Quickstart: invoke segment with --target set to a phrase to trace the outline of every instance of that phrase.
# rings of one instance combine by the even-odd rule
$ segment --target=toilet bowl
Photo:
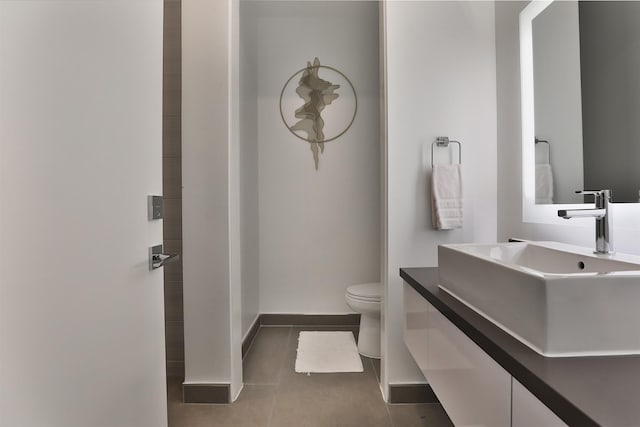
[[[359,353],[366,357],[375,358],[380,358],[381,347],[380,346],[380,325],[381,303],[382,285],[379,283],[368,283],[349,286],[346,292],[345,297],[347,305],[353,310],[361,314],[359,335],[357,344]]]

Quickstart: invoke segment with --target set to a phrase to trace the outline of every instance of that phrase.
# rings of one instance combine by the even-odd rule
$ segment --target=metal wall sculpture
[[[307,66],[293,74],[284,85],[280,97],[280,111],[282,119],[290,132],[298,138],[309,143],[317,171],[319,164],[319,155],[324,152],[324,144],[340,137],[350,128],[355,118],[357,110],[357,98],[355,90],[349,79],[341,72],[333,67],[322,65],[316,56],[313,63],[307,61]]]

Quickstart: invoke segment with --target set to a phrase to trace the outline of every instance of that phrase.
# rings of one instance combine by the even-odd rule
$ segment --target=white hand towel
[[[433,165],[431,187],[432,224],[435,229],[442,230],[458,228],[462,228],[463,222],[462,183],[461,168],[459,164],[453,165]]]
[[[536,204],[552,204],[554,195],[553,188],[553,174],[550,164],[536,164],[535,173],[535,194]]]

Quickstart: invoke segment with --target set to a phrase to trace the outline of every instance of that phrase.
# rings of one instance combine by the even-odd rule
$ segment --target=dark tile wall
[[[165,253],[178,253],[182,256],[182,216],[181,143],[181,0],[164,0],[164,23],[163,96],[163,182],[164,212],[163,241]],[[165,320],[167,376],[184,376],[184,336],[182,259],[164,267],[165,297]]]

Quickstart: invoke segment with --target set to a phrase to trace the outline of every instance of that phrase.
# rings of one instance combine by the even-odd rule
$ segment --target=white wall
[[[494,2],[390,2],[386,4],[387,106],[387,160],[388,186],[386,222],[388,245],[386,304],[383,326],[386,340],[383,350],[383,386],[398,383],[425,382],[405,347],[402,336],[402,282],[398,272],[400,267],[437,266],[437,244],[454,242],[492,242],[496,240],[496,106],[494,24]],[[428,188],[430,165],[429,151],[431,142],[439,135],[446,135],[462,142],[464,209],[464,227],[458,230],[436,231],[431,228],[430,199]]]
[[[520,81],[519,58],[519,33],[518,20],[520,11],[526,6],[526,2],[516,1],[512,2],[496,2],[496,45],[498,120],[498,239],[503,241],[511,237],[516,237],[534,240],[551,240],[588,247],[594,247],[594,227],[592,219],[576,220],[568,220],[560,225],[529,223],[522,223],[522,180],[521,155]],[[632,218],[637,218],[638,205],[632,206],[614,205],[614,242],[617,251],[635,254],[640,254],[640,224]],[[618,224],[623,223],[627,226],[616,225],[616,216],[620,220]]]
[[[260,311],[264,313],[351,313],[344,300],[345,287],[353,284],[380,280],[380,218],[379,149],[378,6],[376,2],[325,2],[293,1],[281,2],[262,1],[243,4],[255,14],[255,28],[242,34],[253,38],[254,63],[257,86],[257,106],[258,127],[256,131],[258,150],[257,179],[259,183],[259,255]],[[322,64],[336,67],[352,81],[358,96],[358,112],[352,127],[337,140],[327,143],[316,172],[309,145],[290,134],[279,115],[279,98],[283,86],[292,74],[304,67],[317,56]],[[256,171],[242,171],[247,180],[255,180]],[[256,112],[246,110],[250,121]],[[242,142],[256,144],[250,138]],[[247,134],[254,131],[250,123]],[[255,166],[255,158],[247,163]]]
[[[580,43],[578,5],[578,1],[557,1],[550,5],[534,19],[532,27],[533,35],[534,78],[535,132],[536,137],[549,141],[549,145],[542,143],[536,144],[536,163],[546,163],[549,148],[554,180],[554,203],[583,203],[583,197],[574,193],[584,188],[583,163],[581,82],[580,77]]]
[[[232,145],[236,134],[231,132],[238,106],[237,101],[230,96],[232,85],[237,85],[237,81],[230,79],[239,59],[231,56],[230,31],[232,19],[237,19],[237,1],[199,0],[182,0],[182,112],[183,254],[185,349],[185,384],[231,384],[232,398],[238,395],[241,385],[240,340],[240,319],[239,225],[237,221],[239,206],[238,190],[239,182],[238,172],[239,156],[236,145]]]

